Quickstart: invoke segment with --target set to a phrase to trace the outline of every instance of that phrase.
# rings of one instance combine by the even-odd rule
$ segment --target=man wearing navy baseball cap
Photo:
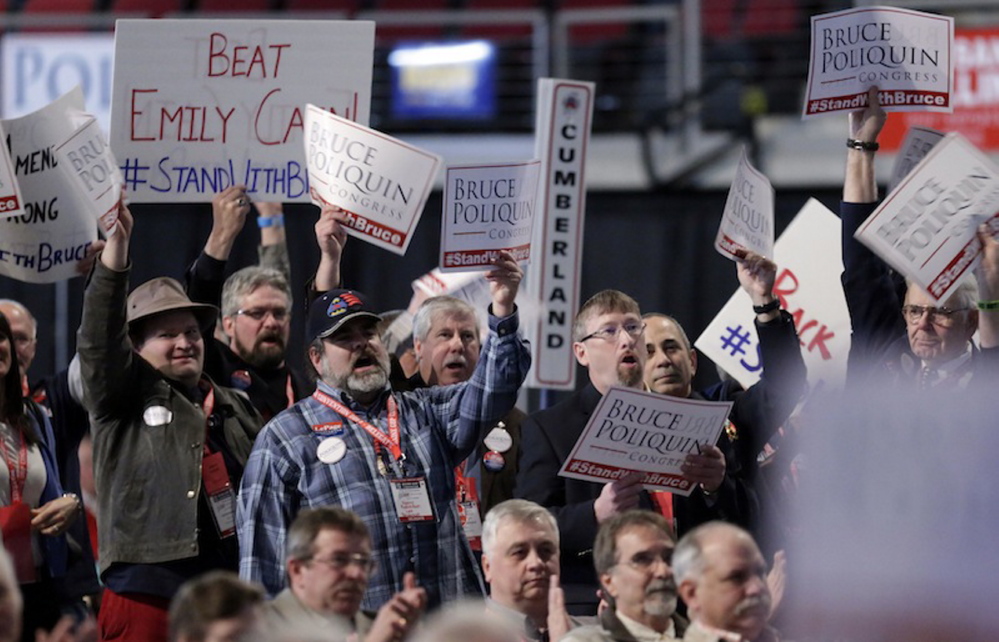
[[[502,253],[486,276],[491,281],[490,331],[471,379],[458,384],[394,394],[389,386],[389,357],[376,328],[379,318],[366,295],[352,290],[331,290],[312,302],[307,323],[309,360],[320,377],[313,395],[276,416],[261,432],[244,473],[237,514],[242,578],[262,583],[271,596],[279,592],[285,585],[284,551],[287,528],[301,508],[337,504],[360,515],[371,531],[374,567],[361,608],[375,611],[402,588],[404,574],[412,571],[426,591],[430,608],[466,595],[483,595],[482,577],[461,526],[455,499],[454,468],[470,454],[484,432],[511,409],[530,365],[529,349],[518,331],[519,322],[514,302],[523,272],[509,253]],[[327,564],[331,561],[315,559],[312,564]]]

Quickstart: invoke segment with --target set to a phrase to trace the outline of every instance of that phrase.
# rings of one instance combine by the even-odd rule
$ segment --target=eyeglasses
[[[929,314],[929,319],[930,323],[943,327],[951,327],[955,322],[954,314],[966,311],[970,308],[952,309],[945,307],[940,307],[913,305],[909,304],[902,307],[902,313],[908,324],[916,324],[921,320],[924,314]]]
[[[327,559],[319,558],[311,558],[310,561],[322,563],[334,570],[341,571],[352,565],[356,566],[364,572],[369,573],[373,571],[376,565],[376,561],[369,556],[361,554],[347,555],[349,554],[336,554]]]
[[[249,309],[239,309],[234,314],[246,316],[255,321],[260,322],[264,320],[269,313],[277,323],[282,323],[288,320],[289,314],[287,309],[283,308],[253,308]]]
[[[629,560],[624,563],[633,568],[640,571],[648,572],[655,566],[657,562],[663,562],[666,566],[670,566],[673,552],[673,548],[664,548],[661,552],[657,553],[653,551],[644,551],[637,553]]]
[[[630,336],[637,339],[643,332],[646,326],[645,322],[639,322],[628,322],[621,326],[612,325],[604,327],[589,334],[580,339],[580,343],[592,338],[598,338],[602,340],[610,342],[615,340],[621,331],[623,331]]]

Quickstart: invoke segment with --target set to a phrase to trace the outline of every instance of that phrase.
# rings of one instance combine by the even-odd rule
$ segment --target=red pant
[[[153,596],[133,593],[117,594],[106,588],[102,598],[98,621],[100,641],[131,642],[168,642],[168,618],[169,600]]]

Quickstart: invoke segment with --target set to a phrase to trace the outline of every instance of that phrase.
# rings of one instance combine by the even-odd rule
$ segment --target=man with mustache
[[[509,624],[527,640],[538,641],[558,640],[578,623],[570,618],[565,610],[557,578],[560,572],[559,535],[556,522],[548,511],[535,503],[518,499],[512,499],[500,503],[486,514],[482,534],[483,552],[482,563],[485,577],[491,588],[487,606],[488,613]]]
[[[564,639],[573,642],[671,642],[683,637],[687,624],[686,620],[676,614],[677,595],[671,562],[675,541],[670,525],[662,515],[651,511],[631,510],[613,516],[602,522],[594,544],[594,562],[608,606],[600,616],[599,624],[573,629]]]
[[[374,566],[362,608],[376,610],[401,588],[405,574],[412,571],[427,594],[430,608],[465,595],[483,594],[481,575],[459,521],[453,468],[467,457],[487,429],[511,409],[530,364],[530,354],[518,331],[519,322],[514,301],[523,274],[513,257],[504,251],[485,277],[491,282],[490,330],[471,378],[466,382],[399,393],[389,389],[389,358],[377,331],[378,317],[365,294],[349,290],[331,290],[311,303],[308,322],[309,360],[320,376],[315,393],[274,418],[261,433],[244,473],[238,515],[242,578],[262,583],[271,595],[284,588],[284,552],[287,527],[301,508],[336,504],[356,512],[369,527]]]
[[[679,585],[679,592],[687,606],[691,624],[683,638],[684,642],[774,642],[780,639],[778,633],[766,625],[772,603],[767,581],[767,567],[758,547],[749,533],[736,526],[720,522],[712,522],[699,526],[680,539],[673,556],[673,566]]]
[[[577,361],[588,369],[589,383],[583,389],[559,404],[531,415],[525,420],[516,495],[547,507],[556,517],[561,535],[562,582],[569,614],[592,615],[596,613],[598,581],[594,573],[591,553],[599,524],[625,510],[636,508],[656,509],[675,518],[682,528],[714,519],[734,519],[738,506],[727,485],[725,456],[717,446],[705,447],[702,453],[686,455],[683,473],[700,486],[689,498],[673,498],[669,493],[651,494],[642,489],[640,473],[631,473],[606,484],[560,477],[558,473],[603,395],[614,385],[643,390],[643,368],[645,361],[644,325],[638,303],[624,292],[606,289],[591,297],[580,309],[573,326],[574,350]]]
[[[229,257],[252,206],[243,186],[237,185],[220,192],[212,201],[213,227],[201,254],[187,272],[187,291],[193,301],[221,306],[221,335],[215,331],[216,339],[206,340],[205,371],[215,380],[245,392],[266,421],[307,394],[308,387],[300,375],[286,365],[286,350],[291,326],[292,292],[289,282],[288,256],[280,204],[256,202],[261,239],[259,254],[261,265],[242,268],[223,281]]]
[[[415,578],[410,572],[404,580],[405,589],[395,594],[377,613],[360,610],[361,602],[374,564],[371,551],[371,539],[366,525],[356,514],[338,507],[328,506],[302,510],[288,529],[286,561],[289,586],[264,606],[264,621],[272,630],[279,631],[294,625],[314,625],[328,635],[336,630],[340,639],[353,635],[366,642],[389,642],[405,637],[417,622],[426,603],[426,592],[415,585]]]

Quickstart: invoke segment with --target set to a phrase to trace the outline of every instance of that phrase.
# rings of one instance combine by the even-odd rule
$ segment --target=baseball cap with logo
[[[361,317],[369,317],[376,321],[380,320],[380,316],[372,310],[369,300],[366,295],[354,290],[336,289],[327,292],[313,302],[310,307],[307,330],[307,336],[310,343],[316,339],[328,337],[332,335],[349,320]]]

